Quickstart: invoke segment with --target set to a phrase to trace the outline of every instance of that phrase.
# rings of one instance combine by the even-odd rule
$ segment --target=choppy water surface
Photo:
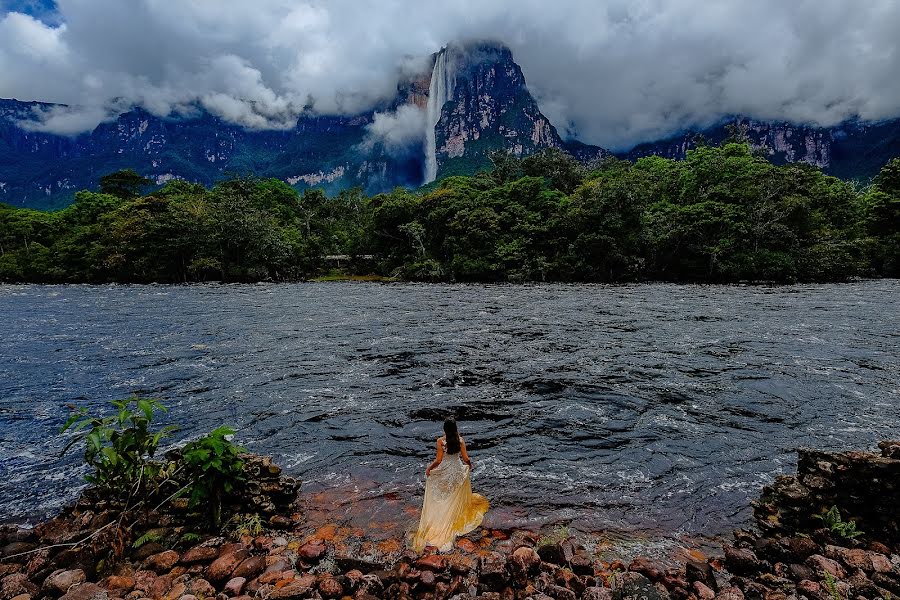
[[[491,499],[497,516],[518,525],[567,520],[586,528],[620,527],[672,532],[722,532],[748,520],[748,502],[774,474],[793,469],[793,448],[802,445],[837,448],[864,447],[895,434],[900,423],[900,281],[885,281],[843,285],[767,288],[654,285],[620,286],[452,286],[344,284],[225,286],[0,286],[0,521],[40,516],[75,496],[80,481],[79,456],[58,457],[65,440],[56,434],[70,403],[96,407],[134,392],[162,399],[172,409],[165,419],[184,424],[178,439],[190,438],[226,422],[239,428],[238,439],[251,450],[271,454],[311,488],[366,487],[374,494],[397,493],[414,502],[444,414],[456,414],[476,464],[473,485]]]

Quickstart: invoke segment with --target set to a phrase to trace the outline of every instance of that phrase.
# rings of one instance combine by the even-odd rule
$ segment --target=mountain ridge
[[[95,188],[101,175],[123,168],[133,168],[159,185],[177,178],[210,185],[230,175],[248,173],[281,179],[298,188],[319,186],[331,193],[357,185],[371,195],[397,186],[415,187],[427,181],[430,160],[432,176],[471,174],[490,165],[489,153],[500,148],[520,156],[551,148],[563,149],[585,163],[612,155],[632,161],[652,154],[679,159],[702,138],[713,144],[736,137],[764,150],[773,163],[805,161],[846,179],[869,179],[889,159],[900,154],[900,118],[872,124],[852,120],[829,128],[756,120],[741,116],[728,117],[707,128],[690,129],[616,153],[580,141],[563,139],[530,93],[523,73],[508,47],[489,40],[448,45],[432,55],[429,67],[398,82],[395,97],[364,113],[349,116],[316,114],[305,109],[290,130],[252,130],[226,120],[200,108],[194,114],[159,117],[135,106],[90,131],[69,137],[24,128],[21,123],[62,105],[0,99],[0,203],[48,209],[66,206],[76,190]],[[380,119],[402,116],[425,119],[425,138],[405,137],[395,144],[376,136]],[[440,62],[442,84],[434,79]]]

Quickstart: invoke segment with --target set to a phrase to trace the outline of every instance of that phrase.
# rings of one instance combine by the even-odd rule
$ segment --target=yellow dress
[[[451,551],[456,537],[470,532],[479,526],[489,506],[488,500],[482,495],[473,493],[471,489],[470,468],[463,462],[459,453],[445,454],[440,464],[432,470],[426,481],[425,495],[419,525],[413,541],[413,547],[416,552],[422,552],[426,546],[433,546],[444,552]]]

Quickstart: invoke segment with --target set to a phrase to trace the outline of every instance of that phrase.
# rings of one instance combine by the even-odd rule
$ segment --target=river
[[[135,393],[160,399],[170,408],[163,421],[182,425],[174,441],[189,439],[224,423],[238,428],[236,440],[252,451],[270,454],[310,490],[367,489],[367,493],[400,495],[414,505],[444,415],[455,414],[474,460],[473,487],[490,498],[495,514],[512,526],[564,522],[591,529],[612,528],[683,533],[722,533],[749,520],[748,502],[775,474],[792,471],[795,447],[864,448],[895,434],[900,423],[900,281],[886,280],[837,285],[762,287],[651,284],[618,286],[568,285],[489,286],[340,283],[273,285],[117,286],[0,286],[0,521],[24,521],[48,514],[76,495],[84,472],[78,454],[58,455],[67,440],[58,434],[70,403],[99,410],[110,400]]]

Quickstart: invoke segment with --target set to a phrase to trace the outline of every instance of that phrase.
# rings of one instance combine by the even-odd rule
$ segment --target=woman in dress
[[[426,470],[426,488],[419,526],[414,538],[413,547],[419,553],[427,546],[437,547],[441,552],[451,551],[456,536],[466,534],[479,526],[489,506],[487,499],[481,495],[472,493],[470,477],[471,461],[466,451],[465,442],[459,435],[455,420],[451,418],[444,422],[444,436],[437,440],[437,456]]]

